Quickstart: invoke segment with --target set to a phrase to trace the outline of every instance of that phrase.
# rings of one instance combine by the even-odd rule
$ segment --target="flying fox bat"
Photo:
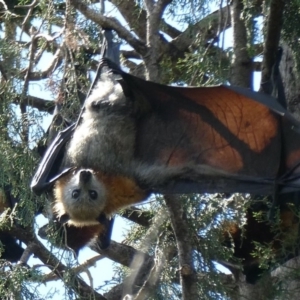
[[[32,190],[38,194],[48,190],[54,191],[55,199],[54,209],[59,218],[76,226],[94,225],[122,207],[142,201],[152,192],[169,193],[185,193],[244,192],[256,194],[272,194],[276,191],[287,192],[300,189],[300,124],[272,97],[242,88],[229,86],[197,87],[176,87],[163,85],[141,79],[121,71],[118,67],[105,58],[100,64],[99,79],[85,103],[77,122],[60,133],[48,149],[32,181]]]
[[[222,232],[222,244],[233,249],[233,257],[240,259],[243,267],[243,273],[245,274],[247,283],[254,284],[267,269],[261,267],[262,261],[265,266],[267,262],[270,268],[272,259],[276,258],[276,262],[282,263],[294,257],[298,256],[297,241],[299,238],[299,219],[295,210],[295,206],[290,203],[295,199],[290,199],[290,193],[281,195],[280,207],[278,207],[277,222],[268,220],[267,215],[270,209],[268,200],[258,196],[252,198],[250,205],[246,212],[246,222],[242,227],[232,220],[225,221],[221,224]],[[257,242],[264,247],[269,246],[269,250],[272,254],[268,261],[257,255]],[[235,274],[235,270],[240,270],[240,265],[233,259],[230,263],[222,261],[220,263],[227,267]]]

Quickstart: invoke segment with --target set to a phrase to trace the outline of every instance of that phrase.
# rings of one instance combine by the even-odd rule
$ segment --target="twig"
[[[32,242],[28,244],[21,257],[19,261],[18,260],[18,264],[21,264],[26,265],[30,257],[34,252],[36,246],[35,243]]]
[[[34,0],[31,4],[27,5],[16,5],[13,7],[18,8],[34,8],[39,1],[40,0]]]
[[[32,243],[36,244],[34,253],[43,263],[51,268],[55,274],[61,278],[63,278],[63,274],[69,270],[66,266],[59,261],[52,253],[48,251],[42,243],[38,240],[30,229],[31,228],[17,228],[13,227],[10,231],[16,238],[20,240],[26,244]],[[77,276],[75,284],[68,281],[64,283],[76,291],[82,298],[88,298],[92,296],[97,300],[106,300],[106,298],[92,289],[90,286]]]
[[[95,265],[95,263],[105,258],[106,257],[102,255],[98,255],[88,260],[78,266],[71,269],[70,270],[73,274],[77,274],[77,275],[83,272],[86,272],[91,266]],[[43,279],[43,282],[47,282],[60,279],[60,278],[58,275],[54,273],[50,273],[50,274],[45,275]]]
[[[84,15],[84,16],[98,24],[103,28],[110,28],[115,30],[118,34],[120,38],[124,39],[138,52],[142,54],[146,54],[148,50],[144,42],[134,36],[131,31],[126,29],[117,19],[109,17],[104,16],[100,13],[98,13],[82,1],[78,0],[70,0],[70,3]]]
[[[35,0],[29,5],[25,5],[15,6],[15,8],[29,8],[29,9],[25,18],[22,24],[22,27],[20,36],[20,40],[22,39],[22,35],[24,31],[24,27],[32,13],[33,10],[36,5],[38,4],[39,0]]]

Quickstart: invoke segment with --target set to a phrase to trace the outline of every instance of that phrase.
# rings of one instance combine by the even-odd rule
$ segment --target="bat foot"
[[[100,69],[103,68],[107,67],[108,68],[115,74],[120,74],[121,72],[121,71],[118,65],[112,62],[110,59],[106,58],[101,58],[99,63],[99,67]]]

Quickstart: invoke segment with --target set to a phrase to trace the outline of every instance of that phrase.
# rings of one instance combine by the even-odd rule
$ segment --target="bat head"
[[[106,203],[107,196],[106,195],[106,189],[102,182],[98,179],[97,175],[93,170],[87,169],[79,169],[63,177],[56,181],[54,188],[55,201],[54,210],[62,223],[68,221],[68,223],[79,227],[101,223],[103,209]]]

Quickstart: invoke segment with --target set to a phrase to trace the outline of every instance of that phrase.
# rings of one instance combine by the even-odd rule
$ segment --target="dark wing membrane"
[[[275,98],[241,88],[223,86],[192,88],[185,88],[166,86],[146,81],[119,71],[122,77],[122,85],[126,85],[126,91],[131,90],[131,96],[143,116],[139,118],[136,147],[136,154],[138,159],[151,165],[157,165],[171,167],[184,167],[197,166],[192,178],[178,178],[155,190],[180,193],[193,192],[243,192],[269,194],[273,192],[275,185],[292,187],[299,191],[300,185],[297,181],[300,171],[296,166],[300,161],[300,125],[287,111],[278,104]],[[207,170],[204,166],[209,167],[213,170],[211,176],[207,174]]]
[[[64,153],[66,143],[69,141],[74,131],[75,123],[70,126],[62,131],[60,131],[47,150],[41,162],[40,163],[31,183],[31,189],[35,194],[39,195],[50,188],[57,179],[65,174],[71,170],[71,168],[66,169],[60,172],[61,165]]]
[[[101,249],[105,249],[109,247],[111,241],[112,229],[113,231],[114,218],[108,218],[106,217],[102,220],[100,220],[100,224],[103,225],[103,228],[98,237],[98,240],[99,246]]]

